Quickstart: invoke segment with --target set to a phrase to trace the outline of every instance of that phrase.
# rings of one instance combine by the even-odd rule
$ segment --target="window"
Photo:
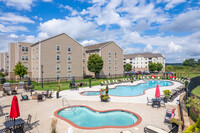
[[[111,76],[111,73],[109,73],[109,76]]]
[[[115,58],[115,64],[117,62],[117,58]]]
[[[117,69],[116,65],[115,67],[115,71]]]
[[[56,77],[57,77],[58,80],[60,77],[60,75],[58,73]]]
[[[22,51],[28,51],[28,47],[22,47]]]
[[[111,56],[111,52],[109,52],[109,56]]]
[[[117,54],[117,52],[115,52],[115,57]]]
[[[71,56],[68,56],[68,61],[71,61]]]
[[[68,78],[71,78],[71,74],[68,74]]]
[[[83,62],[85,62],[85,59],[83,57]]]
[[[111,70],[111,66],[109,66],[109,70]]]
[[[56,47],[57,51],[60,51],[60,46],[58,44]]]
[[[6,62],[9,63],[9,61]]]
[[[28,56],[22,56],[22,60],[28,60]]]
[[[71,47],[68,47],[68,52],[71,52]]]
[[[83,66],[83,69],[85,69],[85,66]]]
[[[144,63],[147,64],[147,62]]]
[[[72,70],[71,69],[71,65],[68,65],[68,71]]]
[[[9,66],[6,67],[9,68]]]
[[[83,55],[85,55],[85,52],[83,52]]]
[[[57,56],[57,61],[61,60],[60,59],[60,56],[58,54]]]
[[[111,63],[111,59],[109,57],[109,63]]]
[[[61,70],[60,69],[60,65],[57,65],[56,68],[57,71]]]

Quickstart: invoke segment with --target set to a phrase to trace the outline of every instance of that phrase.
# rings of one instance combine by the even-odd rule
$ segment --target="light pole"
[[[42,89],[43,87],[43,65],[41,65],[41,71],[42,83]]]

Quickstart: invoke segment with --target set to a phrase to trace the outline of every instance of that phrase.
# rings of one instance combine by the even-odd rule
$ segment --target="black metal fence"
[[[196,77],[195,77],[190,80],[190,82],[186,88],[186,92],[185,103],[186,105],[186,99],[187,101],[188,97],[193,97],[193,98],[195,97],[200,100],[200,97],[192,93],[192,90],[196,88],[198,86],[200,86],[200,76]],[[197,112],[194,107],[189,107],[187,108],[188,114],[192,120],[197,121],[198,115],[199,117],[200,112]]]

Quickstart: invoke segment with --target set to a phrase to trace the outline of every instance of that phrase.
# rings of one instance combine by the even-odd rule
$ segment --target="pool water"
[[[172,82],[167,81],[155,80],[150,81],[152,80],[150,80],[145,83],[141,83],[137,85],[133,86],[127,86],[129,85],[123,86],[115,86],[117,87],[113,89],[109,89],[109,93],[108,93],[109,95],[118,96],[136,96],[141,95],[145,92],[143,91],[150,88],[155,88],[157,85],[158,83],[159,87],[164,86],[168,86],[172,85]],[[82,93],[84,95],[100,95],[100,92],[98,91],[87,91]]]
[[[66,108],[62,110],[57,113],[58,115],[71,121],[77,125],[83,127],[93,127],[110,126],[126,126],[131,125],[137,122],[138,118],[133,114],[128,112],[118,110],[105,112],[97,112],[90,109],[84,106],[74,106],[76,107],[72,107]]]

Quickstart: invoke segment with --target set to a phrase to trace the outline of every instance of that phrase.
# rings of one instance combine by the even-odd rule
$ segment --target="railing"
[[[70,105],[67,99],[65,98],[63,98],[62,101],[62,106],[64,107],[65,104],[64,103],[66,102],[70,108]]]

